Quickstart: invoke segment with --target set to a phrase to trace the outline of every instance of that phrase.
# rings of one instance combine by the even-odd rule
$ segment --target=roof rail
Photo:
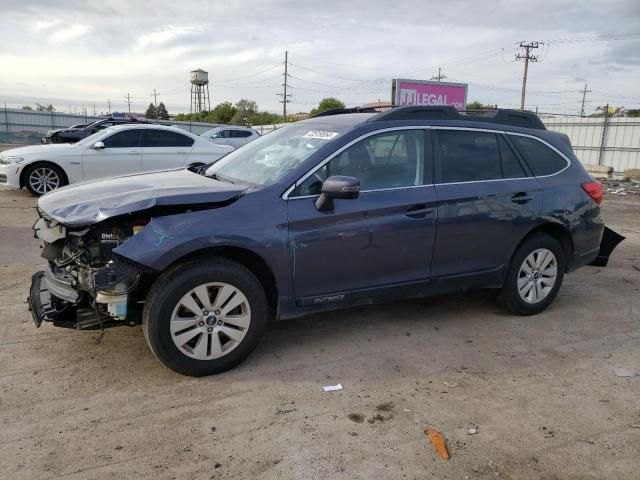
[[[360,113],[379,113],[378,107],[355,107],[351,108],[346,108],[332,109],[315,114],[310,118],[315,118],[319,117],[337,115],[341,114]]]
[[[541,120],[532,112],[504,109],[499,109],[487,111],[472,111],[458,112],[453,106],[427,106],[415,105],[413,106],[399,106],[370,118],[367,122],[372,122],[394,120],[440,120],[477,121],[536,129],[546,129]]]

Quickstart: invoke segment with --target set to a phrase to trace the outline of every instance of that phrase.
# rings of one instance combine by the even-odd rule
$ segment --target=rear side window
[[[193,139],[179,133],[167,130],[147,129],[143,130],[142,143],[142,147],[191,147],[195,143]]]
[[[511,135],[510,137],[529,166],[535,176],[542,176],[556,173],[563,169],[567,166],[567,161],[557,153],[546,145],[539,141],[531,138],[517,135]]]
[[[448,183],[502,179],[502,166],[497,137],[494,133],[451,130],[437,130],[437,149],[440,167],[440,183]]]
[[[137,148],[140,142],[141,130],[139,129],[132,129],[118,132],[104,139],[103,142],[106,148]]]

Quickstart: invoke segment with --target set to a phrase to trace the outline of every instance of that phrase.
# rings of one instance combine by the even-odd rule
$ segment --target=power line
[[[591,92],[591,90],[587,90],[587,84],[586,82],[584,88],[583,92],[581,105],[580,114],[581,117],[584,117],[585,111],[584,109],[585,103],[586,94]]]
[[[161,95],[155,91],[157,90],[154,87],[153,91],[154,92],[149,95],[154,97],[154,105],[157,106],[157,96]]]
[[[273,65],[266,69],[254,73],[233,78],[223,79],[213,81],[210,83],[217,83],[215,84],[221,83],[234,82],[237,80],[253,77],[257,76],[272,70],[281,66],[283,64],[279,63],[276,63],[278,64]]]
[[[522,90],[521,95],[520,110],[523,111],[525,106],[526,83],[527,79],[528,67],[529,62],[538,62],[538,56],[530,53],[531,50],[539,48],[539,42],[520,42],[519,48],[524,49],[524,55],[520,53],[515,54],[515,58],[517,61],[524,60],[524,71],[522,83]]]
[[[438,71],[438,75],[436,76],[431,77],[431,80],[436,80],[439,82],[443,79],[448,78],[443,74],[441,73],[441,69],[439,66]]]
[[[283,89],[283,93],[276,94],[277,96],[281,96],[283,100],[279,101],[283,104],[283,122],[287,124],[287,105],[290,101],[291,94],[287,94],[287,88],[291,86],[288,83],[288,79],[290,76],[288,73],[288,51],[285,51],[284,71],[283,75],[284,81],[282,85]]]

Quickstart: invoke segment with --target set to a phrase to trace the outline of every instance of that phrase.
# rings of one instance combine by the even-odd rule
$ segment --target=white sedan
[[[174,168],[184,166],[196,166],[208,164],[232,151],[233,147],[214,144],[203,138],[175,127],[149,124],[127,124],[107,128],[74,144],[46,144],[6,150],[0,154],[0,184],[16,188],[26,187],[32,193],[39,196],[67,184],[98,178]]]

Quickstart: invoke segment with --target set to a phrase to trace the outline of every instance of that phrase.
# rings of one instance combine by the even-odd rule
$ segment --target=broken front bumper
[[[47,285],[44,272],[41,271],[36,273],[32,277],[32,281],[29,294],[27,300],[35,325],[39,328],[43,321],[53,321],[57,312],[52,302],[52,297]]]

